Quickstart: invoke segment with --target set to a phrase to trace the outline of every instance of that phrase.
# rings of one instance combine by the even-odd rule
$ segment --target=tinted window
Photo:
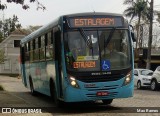
[[[41,36],[40,42],[41,40],[40,44],[41,42],[40,55],[40,60],[44,60],[45,58],[45,36]]]
[[[100,30],[85,30],[69,31],[65,33],[65,52],[67,64],[67,66],[69,70],[83,71],[100,71],[98,70],[107,71],[114,70],[125,69],[131,66],[130,58],[131,59],[130,54],[131,56],[129,44],[128,31],[126,30],[115,30],[111,29],[107,30],[103,30],[99,29]]]
[[[14,40],[14,47],[20,47],[20,40]]]
[[[128,34],[126,30],[106,30],[102,31],[99,31],[99,38],[100,38],[99,40],[101,53],[101,57],[103,60],[107,60],[109,61],[111,65],[111,69],[117,69],[122,68],[120,69],[124,68],[124,69],[130,66],[130,54],[129,41]]]
[[[136,70],[134,70],[134,75],[138,76],[138,71]]]
[[[47,37],[46,50],[46,59],[52,59],[54,56],[53,52],[54,53],[53,41],[52,32],[50,32],[46,35],[49,37]]]
[[[67,41],[65,48],[66,46],[66,56],[67,66],[70,70],[71,69],[82,71],[91,71],[100,70],[99,52],[98,42],[97,31],[85,31],[85,34],[83,34],[87,37],[85,39],[80,32],[81,31],[71,31],[65,34],[66,39],[66,43]],[[92,50],[89,46],[90,44],[89,42],[89,38],[91,38],[90,41],[92,41]]]
[[[150,76],[153,74],[153,71],[149,70],[142,70],[141,73],[141,75],[145,75]]]

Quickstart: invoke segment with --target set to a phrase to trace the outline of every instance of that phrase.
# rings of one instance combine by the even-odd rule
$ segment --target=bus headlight
[[[76,80],[73,76],[71,76],[69,77],[70,81],[70,85],[75,88],[79,88],[79,86]]]
[[[126,85],[130,83],[132,78],[131,73],[130,71],[125,77],[124,84],[122,85]]]

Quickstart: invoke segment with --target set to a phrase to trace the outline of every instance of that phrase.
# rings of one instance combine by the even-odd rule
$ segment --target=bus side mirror
[[[135,36],[133,32],[131,32],[131,35],[133,42],[136,42]]]
[[[131,37],[133,41],[133,42],[137,42],[136,41],[134,33],[134,29],[132,25],[129,25],[129,28],[131,32]]]

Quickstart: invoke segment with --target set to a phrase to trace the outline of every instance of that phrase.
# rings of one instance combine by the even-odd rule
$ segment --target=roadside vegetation
[[[3,91],[4,89],[0,84],[0,91]]]
[[[137,35],[136,39],[137,39],[135,51],[135,59],[138,58],[139,58],[139,52],[141,48],[142,50],[142,41],[143,33],[142,31],[143,25],[148,25],[148,37],[147,53],[146,68],[149,69],[151,68],[151,48],[155,47],[152,45],[152,38],[154,34],[153,33],[153,22],[154,16],[159,17],[156,19],[159,23],[160,21],[160,11],[158,10],[154,10],[154,0],[124,0],[124,5],[126,5],[128,6],[126,10],[124,11],[124,15],[131,18],[130,20],[130,24],[133,18],[137,18],[138,16],[138,21],[136,26],[135,27],[136,31],[137,29]],[[153,41],[156,41],[154,40],[155,38],[154,37]]]

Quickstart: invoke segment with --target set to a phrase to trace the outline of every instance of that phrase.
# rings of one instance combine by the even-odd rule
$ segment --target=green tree
[[[137,34],[135,35],[137,35],[136,39],[137,37],[136,41],[137,39],[136,43],[136,47],[135,54],[137,58],[139,54],[138,48],[139,40],[139,33],[140,29],[139,26],[140,28],[141,19],[145,19],[146,20],[148,16],[148,12],[149,8],[146,1],[144,0],[134,0],[136,1],[132,0],[124,0],[124,4],[129,6],[127,8],[124,12],[124,15],[127,17],[131,17],[130,22],[131,22],[134,17],[138,17],[138,22],[136,28],[137,26],[136,30],[137,28]]]
[[[148,0],[144,1],[146,0],[136,0],[136,2],[133,1],[135,0],[125,0],[124,3],[125,4],[130,4],[131,6],[131,8],[129,7],[124,11],[125,14],[127,14],[127,10],[128,8],[129,13],[128,11],[128,16],[131,16],[131,21],[135,15],[136,16],[135,14],[137,14],[138,18],[138,25],[141,25],[140,24],[140,21],[141,17],[145,19],[148,23],[149,21],[149,34],[148,47],[147,62],[146,68],[149,69],[150,69],[151,56],[151,52],[152,38],[153,21],[153,12],[156,12],[154,11],[153,10],[153,6],[154,0],[152,0],[149,2]],[[138,27],[137,32],[137,41],[139,38],[138,39],[139,34],[139,26]],[[159,17],[160,17],[160,14],[158,13],[157,12],[158,17]],[[137,42],[136,44],[136,49],[137,47]],[[157,20],[158,22],[159,20],[159,18]],[[149,8],[148,6],[149,3]]]
[[[5,21],[0,21],[0,43],[2,41],[9,36],[11,32],[15,31],[17,29],[21,28],[21,24],[19,23],[18,18],[16,15],[13,15],[13,17],[8,19],[3,20]]]
[[[149,34],[148,47],[147,59],[147,63],[146,68],[149,69],[150,69],[151,65],[151,52],[152,42],[153,28],[153,8],[154,0],[150,0],[152,1],[148,4],[150,4],[149,17],[148,16],[149,20],[149,25],[150,23],[149,30]]]
[[[28,26],[26,30],[30,31],[31,32],[35,31],[42,27],[42,24],[41,26],[39,25],[35,26],[29,25],[31,26]]]
[[[160,24],[160,11],[157,11],[157,16],[158,16],[157,20]]]
[[[22,8],[25,10],[30,8],[28,4],[24,4],[26,3],[24,2],[28,0],[6,0],[7,3],[13,3],[22,5]],[[40,9],[45,10],[46,8],[44,5],[37,0],[29,0],[30,3],[36,3],[37,5],[37,10]],[[7,9],[7,5],[1,2],[1,0],[0,1],[0,10],[2,10]]]

